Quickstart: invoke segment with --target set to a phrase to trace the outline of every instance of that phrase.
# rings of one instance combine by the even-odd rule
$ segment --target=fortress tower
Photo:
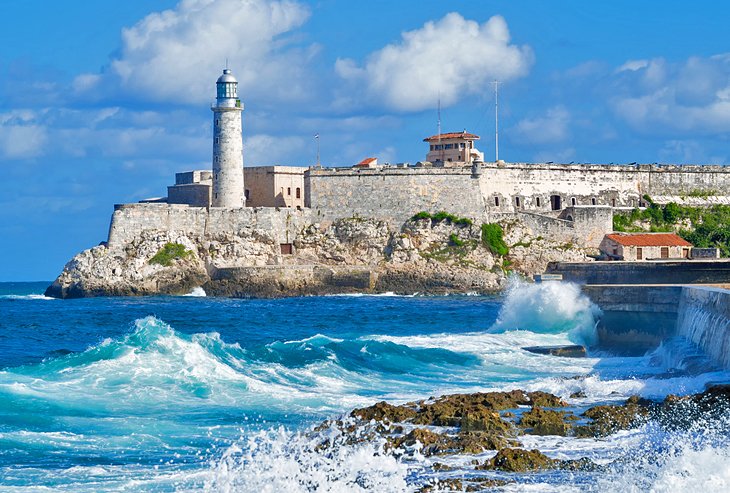
[[[212,172],[212,207],[239,208],[245,206],[244,191],[242,128],[242,117],[243,105],[237,95],[237,81],[226,68],[216,82],[217,94],[216,102],[211,108],[214,114],[214,136]]]

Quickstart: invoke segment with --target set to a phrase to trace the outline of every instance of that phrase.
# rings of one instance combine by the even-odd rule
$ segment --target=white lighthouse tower
[[[242,128],[242,117],[243,105],[237,95],[237,79],[231,75],[231,71],[226,68],[216,82],[217,94],[216,102],[211,108],[214,114],[214,129],[213,158],[212,207],[239,208],[245,206],[244,190]]]

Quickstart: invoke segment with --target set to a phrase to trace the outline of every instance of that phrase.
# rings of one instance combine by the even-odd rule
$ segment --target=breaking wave
[[[591,346],[597,343],[596,323],[601,314],[601,310],[582,293],[579,285],[568,282],[549,282],[530,284],[513,277],[509,284],[504,302],[497,320],[489,331],[499,333],[515,330],[523,330],[537,333],[566,334],[570,342]]]

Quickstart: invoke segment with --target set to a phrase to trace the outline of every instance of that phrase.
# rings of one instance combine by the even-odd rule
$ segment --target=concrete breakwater
[[[646,285],[585,285],[583,290],[595,304],[601,308],[603,315],[598,324],[599,347],[633,353],[643,353],[671,337],[682,336],[698,347],[716,364],[725,368],[730,368],[730,290],[712,287],[685,285],[650,286]]]

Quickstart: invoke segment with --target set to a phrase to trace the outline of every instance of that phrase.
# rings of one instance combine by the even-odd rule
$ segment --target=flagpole
[[[316,166],[320,168],[321,170],[320,155],[320,138],[318,132],[315,136],[315,138],[317,142],[317,149],[316,162]]]

